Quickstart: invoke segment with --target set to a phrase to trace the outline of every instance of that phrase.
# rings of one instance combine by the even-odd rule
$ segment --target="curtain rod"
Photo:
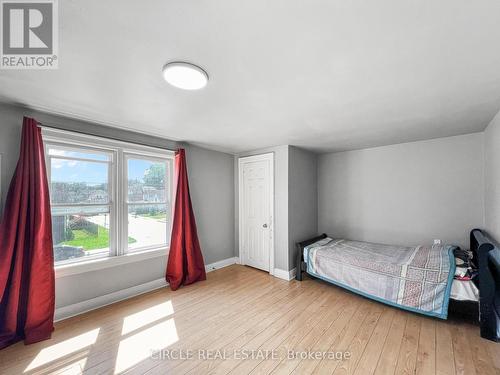
[[[90,134],[79,130],[68,130],[58,126],[45,124],[36,120],[39,127],[42,128],[46,128],[53,129],[66,132],[70,132],[84,135],[89,136],[108,139],[123,142],[130,143],[142,146],[157,148],[162,149],[174,152],[178,149],[173,149],[150,144],[141,142],[127,140],[112,138],[111,136],[101,135]],[[134,133],[136,132],[129,131],[128,132]],[[139,134],[141,133],[136,133]]]

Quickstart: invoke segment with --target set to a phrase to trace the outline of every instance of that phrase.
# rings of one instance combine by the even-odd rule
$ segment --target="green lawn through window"
[[[73,230],[74,239],[62,242],[62,244],[70,246],[79,247],[83,247],[84,250],[91,250],[107,248],[109,247],[109,230],[101,226],[99,226],[97,235],[88,232],[82,229]],[[128,237],[128,243],[130,244],[136,242],[135,238]]]

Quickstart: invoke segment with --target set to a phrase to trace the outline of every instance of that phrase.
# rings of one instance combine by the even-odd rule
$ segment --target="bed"
[[[470,235],[473,261],[479,268],[478,282],[474,283],[480,286],[478,297],[476,285],[469,284],[454,279],[455,271],[455,259],[453,252],[456,247],[448,245],[405,247],[329,238],[326,234],[297,243],[297,280],[302,280],[304,271],[314,277],[347,289],[353,292],[386,304],[417,313],[442,319],[447,319],[450,298],[455,309],[463,303],[478,305],[473,299],[479,297],[479,318],[482,337],[499,342],[500,332],[500,320],[499,316],[500,306],[500,250],[493,240],[483,231],[476,229]]]

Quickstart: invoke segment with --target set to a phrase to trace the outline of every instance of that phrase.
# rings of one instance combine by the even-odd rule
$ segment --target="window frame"
[[[49,154],[49,150],[52,146],[69,149],[75,148],[85,151],[110,154],[110,161],[99,161],[81,158],[82,161],[102,163],[108,163],[108,202],[104,204],[55,204],[50,207],[76,207],[109,206],[110,227],[109,229],[110,247],[108,256],[92,256],[81,259],[77,258],[70,261],[54,262],[57,277],[109,267],[114,265],[137,261],[167,254],[169,249],[169,234],[171,233],[173,213],[173,183],[174,151],[162,149],[62,130],[49,128],[42,128],[42,133],[49,191],[51,187],[51,169],[50,160],[58,156]],[[166,190],[165,204],[170,215],[166,225],[167,238],[165,244],[142,247],[128,251],[128,161],[129,157],[155,161],[161,161],[167,163],[166,178],[165,184]],[[80,160],[80,158],[70,157],[61,157],[65,159]]]
[[[167,225],[166,232],[166,244],[157,244],[130,249],[128,245],[128,220],[123,220],[123,226],[122,230],[124,234],[122,240],[125,241],[123,248],[124,253],[130,254],[144,251],[153,250],[159,247],[169,247],[169,240],[171,232],[173,211],[173,201],[172,197],[173,181],[173,175],[172,171],[173,165],[173,158],[168,159],[162,158],[158,158],[157,155],[133,152],[129,150],[123,150],[123,179],[124,193],[122,198],[123,214],[124,216],[128,215],[128,210],[130,206],[147,205],[157,205],[164,204],[168,213],[170,207],[170,225]],[[166,193],[164,202],[129,202],[128,197],[128,162],[130,159],[137,160],[143,160],[166,163],[166,176],[164,186]]]
[[[116,188],[116,179],[113,171],[115,168],[117,157],[115,150],[72,144],[59,140],[49,141],[44,139],[44,150],[49,190],[51,189],[51,159],[70,160],[88,162],[93,162],[101,164],[106,164],[108,167],[108,203],[56,203],[50,202],[51,208],[51,217],[53,207],[109,207],[109,249],[107,255],[103,254],[98,254],[80,259],[76,258],[58,262],[54,262],[55,267],[63,266],[111,257],[117,255],[117,250],[118,244],[116,236],[114,234],[117,227],[117,214],[116,200],[112,198],[115,196]],[[110,161],[101,161],[84,158],[80,158],[50,155],[48,150],[52,147],[72,150],[79,149],[83,151],[100,153],[110,155]]]

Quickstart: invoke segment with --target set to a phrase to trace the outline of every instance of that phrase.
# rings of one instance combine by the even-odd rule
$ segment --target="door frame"
[[[269,161],[269,181],[270,185],[269,194],[270,209],[269,228],[270,239],[269,270],[269,275],[274,275],[274,252],[275,248],[274,241],[274,194],[274,152],[242,157],[238,157],[238,218],[239,230],[238,234],[239,256],[239,263],[244,265],[243,248],[243,240],[242,231],[244,223],[242,212],[243,202],[243,177],[242,168],[244,164],[259,161]]]

